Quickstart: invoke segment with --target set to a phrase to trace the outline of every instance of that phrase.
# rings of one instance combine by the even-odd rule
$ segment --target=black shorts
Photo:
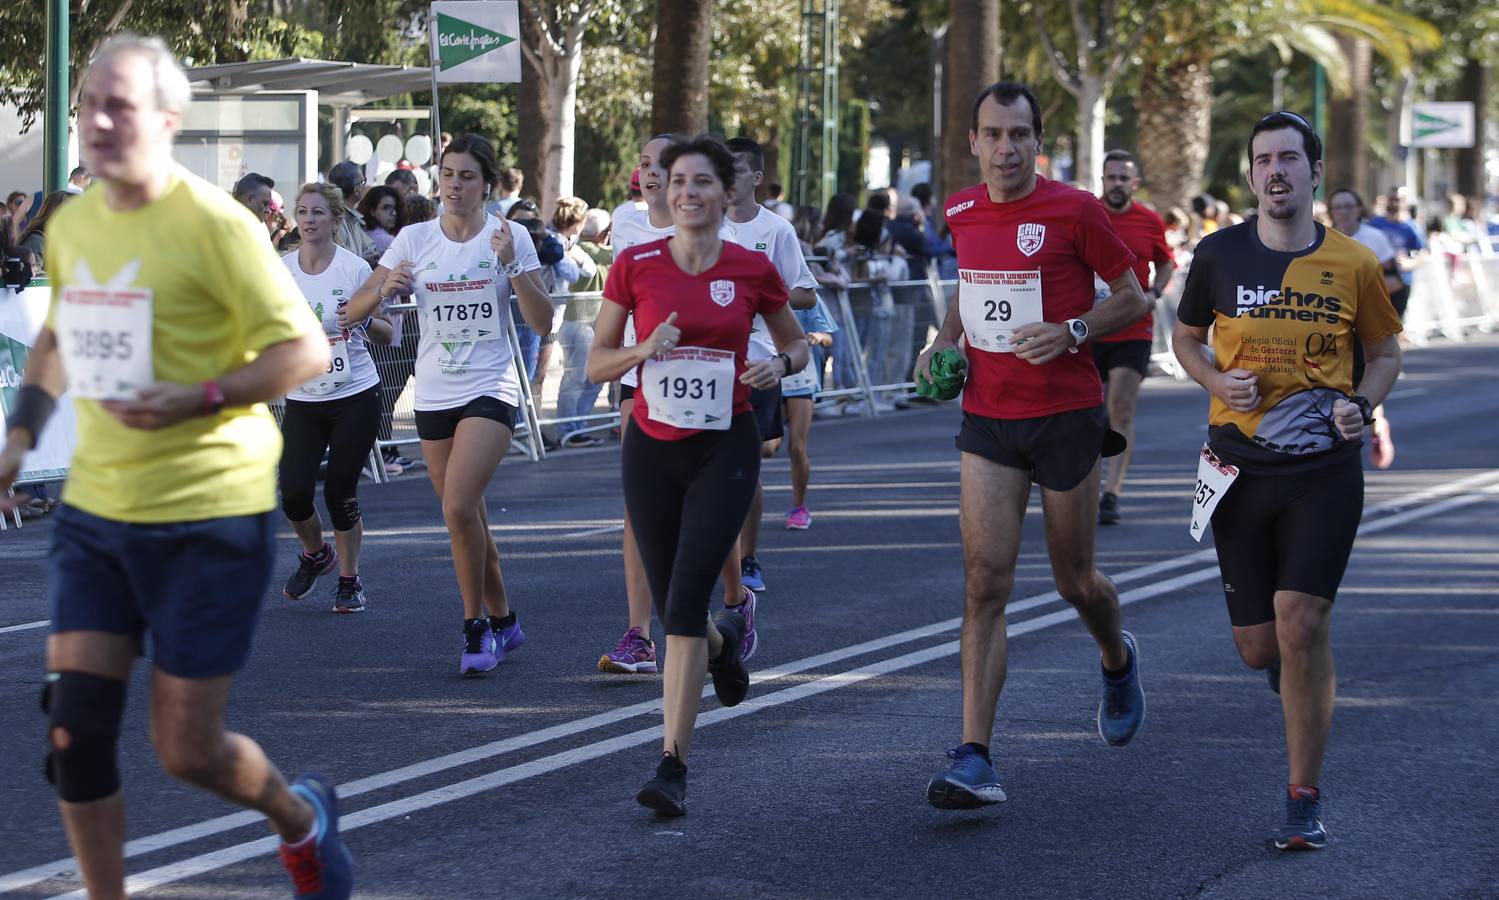
[[[432,441],[446,440],[453,437],[460,421],[473,417],[484,418],[499,422],[512,431],[515,427],[517,408],[494,397],[485,395],[474,399],[461,406],[445,410],[415,411],[415,422],[420,440]]]
[[[239,671],[248,659],[257,620],[271,578],[275,545],[275,523],[272,512],[177,523],[129,523],[100,517],[64,504],[56,515],[48,564],[52,632],[98,631],[140,639],[149,630],[153,666],[180,678],[211,678]]]
[[[1112,456],[1124,450],[1124,437],[1108,428],[1104,406],[1027,419],[1001,420],[965,412],[956,442],[959,451],[976,454],[1001,465],[1029,472],[1034,482],[1049,490],[1067,491],[1082,483],[1102,456]]]
[[[1148,376],[1153,343],[1146,340],[1125,340],[1123,341],[1096,341],[1092,343],[1092,353],[1101,378],[1107,382],[1110,369],[1121,368],[1134,370],[1144,377]]]
[[[636,386],[621,383],[619,397],[621,402],[628,400],[633,400],[637,390]]]
[[[772,389],[764,390],[751,389],[750,399],[762,442],[781,438],[784,434],[784,420],[782,406],[781,387],[778,385]]]
[[[1362,515],[1364,486],[1361,457],[1357,454],[1340,454],[1341,460],[1292,474],[1255,474],[1242,471],[1220,502],[1211,520],[1231,623],[1238,628],[1275,621],[1274,595],[1277,590],[1295,591],[1334,600],[1350,556]]]
[[[1408,285],[1390,294],[1392,305],[1403,322],[1411,293],[1411,287]]]

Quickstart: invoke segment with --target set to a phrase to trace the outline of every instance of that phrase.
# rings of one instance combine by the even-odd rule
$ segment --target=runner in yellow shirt
[[[0,459],[0,492],[11,485],[64,388],[71,390],[77,414],[77,446],[53,537],[49,584],[52,630],[47,649],[48,770],[89,897],[124,897],[124,811],[116,748],[130,670],[148,631],[152,649],[152,738],[163,766],[171,775],[266,815],[285,842],[280,852],[300,898],[348,898],[352,888],[352,861],[338,834],[336,799],[330,782],[308,775],[289,786],[255,742],[221,724],[233,674],[244,665],[273,564],[275,471],[282,440],[265,403],[325,370],[330,354],[319,324],[265,238],[263,226],[226,193],[190,174],[171,160],[172,144],[191,94],[187,80],[160,39],[121,34],[107,41],[85,77],[79,119],[83,153],[98,183],[52,220],[46,265],[53,282],[53,305],[32,351]]]

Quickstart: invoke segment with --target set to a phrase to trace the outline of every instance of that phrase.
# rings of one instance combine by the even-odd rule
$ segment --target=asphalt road
[[[510,457],[487,491],[494,531],[528,643],[486,678],[457,677],[461,617],[437,503],[421,477],[363,489],[369,613],[345,618],[329,614],[324,585],[301,605],[268,596],[251,661],[237,683],[228,721],[259,740],[286,772],[321,771],[340,783],[347,840],[357,859],[360,898],[669,897],[1494,897],[1499,866],[1493,835],[1499,676],[1499,339],[1413,350],[1390,405],[1399,451],[1394,469],[1368,473],[1365,526],[1333,615],[1339,698],[1323,784],[1332,846],[1321,854],[1280,855],[1269,844],[1286,782],[1280,707],[1262,679],[1235,656],[1210,548],[1187,537],[1187,504],[1207,403],[1198,388],[1153,378],[1144,391],[1123,525],[1099,532],[1099,562],[1126,593],[1125,624],[1139,637],[1150,716],[1132,745],[1110,749],[1096,736],[1097,654],[1083,629],[1050,591],[1037,497],[1028,518],[1010,624],[1012,659],[993,747],[1010,802],[973,813],[938,812],[924,802],[925,781],[961,737],[957,629],[962,597],[953,406],[815,426],[811,531],[781,530],[790,487],[783,457],[766,465],[767,517],[760,555],[767,574],[751,699],[729,711],[706,699],[691,759],[689,816],[659,821],[631,799],[657,760],[660,686],[655,676],[601,676],[594,664],[623,631],[617,449],[567,451],[538,466]],[[46,520],[0,535],[0,896],[51,898],[80,888],[49,789],[39,775],[45,728],[36,704],[45,628],[14,628],[45,620]],[[121,750],[130,814],[132,888],[138,897],[259,898],[289,893],[263,823],[161,774],[146,737],[147,674],[137,667]]]

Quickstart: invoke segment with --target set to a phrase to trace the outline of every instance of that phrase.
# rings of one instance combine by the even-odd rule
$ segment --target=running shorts
[[[437,441],[453,438],[460,421],[470,417],[486,418],[500,423],[513,431],[516,423],[517,408],[494,397],[483,395],[461,406],[444,410],[429,411],[417,410],[415,414],[415,422],[420,440]]]
[[[1275,591],[1296,591],[1334,601],[1353,546],[1363,511],[1363,474],[1360,454],[1342,454],[1330,464],[1290,474],[1255,474],[1242,471],[1213,512],[1212,527],[1230,619],[1236,628],[1258,625],[1275,620],[1274,597]]]
[[[782,405],[781,387],[777,386],[766,390],[751,389],[750,399],[762,442],[781,438],[784,434],[784,419]]]
[[[149,631],[153,666],[181,678],[212,678],[239,671],[247,661],[261,605],[269,585],[273,563],[275,517],[272,512],[177,523],[152,524],[128,523],[96,516],[65,504],[57,513],[48,564],[52,632],[97,631],[128,636],[138,641]]]
[[[1101,378],[1107,382],[1111,368],[1122,368],[1134,370],[1144,377],[1148,376],[1153,342],[1144,340],[1127,340],[1125,341],[1101,341],[1092,343],[1092,353]]]
[[[1100,406],[1028,419],[1002,420],[965,412],[956,442],[959,451],[976,454],[1001,465],[1029,472],[1034,482],[1049,490],[1068,491],[1082,483],[1102,456],[1113,456],[1123,450],[1125,443],[1123,436],[1108,428],[1104,406]]]

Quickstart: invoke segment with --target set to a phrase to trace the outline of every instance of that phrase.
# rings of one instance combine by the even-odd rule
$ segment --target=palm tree
[[[712,16],[713,0],[658,0],[654,52],[652,130],[657,134],[674,131],[695,135],[706,131],[708,122],[709,54],[712,41]]]
[[[941,181],[944,192],[950,193],[980,181],[979,162],[971,155],[968,137],[972,115],[972,99],[980,89],[999,80],[999,43],[1000,33],[998,0],[950,0],[950,19],[945,39],[947,52],[944,79],[944,88]]]
[[[1200,188],[1210,140],[1210,112],[1213,100],[1211,62],[1225,52],[1260,51],[1267,43],[1278,48],[1287,62],[1294,50],[1324,65],[1335,97],[1349,95],[1355,87],[1351,68],[1335,34],[1365,39],[1399,71],[1410,71],[1413,51],[1435,47],[1441,36],[1425,21],[1367,0],[1234,0],[1212,4],[1171,4],[1160,11],[1159,25],[1141,44],[1141,80],[1135,104],[1140,128],[1139,157],[1151,183],[1152,198],[1160,206],[1186,206]],[[1365,143],[1361,133],[1333,143],[1343,145]],[[1367,77],[1361,87],[1367,92]]]

